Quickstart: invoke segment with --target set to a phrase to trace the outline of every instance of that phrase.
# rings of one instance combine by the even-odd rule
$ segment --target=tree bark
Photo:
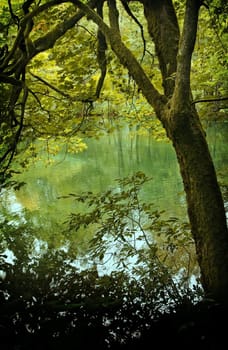
[[[171,0],[154,1],[146,0],[142,0],[144,7],[144,13],[147,20],[148,26],[148,30],[151,37],[155,44],[155,49],[159,62],[160,69],[163,83],[164,93],[167,97],[171,97],[173,93],[175,82],[175,75],[177,68],[177,63],[176,58],[178,50],[179,36],[180,36],[178,23],[175,11]]]
[[[195,0],[187,0],[183,30],[179,45],[177,60],[177,70],[175,80],[175,84],[172,97],[165,107],[162,119],[163,124],[174,146],[179,164],[185,190],[189,217],[192,232],[195,242],[197,257],[201,272],[201,280],[206,295],[221,301],[226,302],[228,293],[228,235],[224,205],[220,189],[218,184],[215,170],[206,139],[199,117],[192,103],[190,83],[191,59],[194,47],[197,30],[199,3]],[[150,27],[153,20],[153,15],[150,19],[149,13],[153,12],[154,3],[148,11],[148,1],[146,4],[148,25]],[[165,45],[164,38],[161,44],[160,39],[154,32],[153,37],[155,44],[161,47]],[[174,46],[176,45],[175,35],[179,32],[174,30],[170,33],[170,37],[173,32]],[[168,1],[164,0],[159,2],[160,6],[167,6]],[[176,26],[176,18],[168,16],[173,19],[173,26]],[[162,23],[158,26],[161,27]]]
[[[186,108],[175,112],[171,110],[170,112],[166,111],[166,116],[169,121],[166,125],[167,131],[171,139],[174,146],[179,164],[185,190],[189,217],[192,233],[195,243],[196,251],[201,273],[201,280],[206,296],[213,298],[220,301],[227,302],[228,284],[228,236],[225,213],[222,196],[220,190],[217,180],[215,171],[206,140],[205,135],[200,126],[198,116],[196,112],[193,108]]]

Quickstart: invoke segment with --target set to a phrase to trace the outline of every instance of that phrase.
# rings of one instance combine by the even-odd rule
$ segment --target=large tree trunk
[[[174,88],[172,92],[170,85],[164,91],[168,99],[167,91],[173,93],[161,116],[161,120],[174,146],[179,164],[185,190],[189,217],[192,232],[195,243],[198,261],[201,271],[201,280],[206,295],[219,300],[226,301],[228,293],[228,234],[224,206],[214,167],[200,120],[192,102],[190,84],[191,55],[193,51],[197,29],[199,5],[196,0],[188,0],[186,4],[186,10],[182,36],[179,42],[179,46],[175,53],[178,31],[175,27],[177,23],[171,0],[152,1],[144,0],[144,12],[148,22],[148,28],[154,42],[161,66],[166,59],[170,62],[169,66],[175,67],[175,60],[177,69]],[[166,38],[161,35],[163,26],[169,29],[169,46],[173,41],[173,49],[166,48]],[[167,79],[166,74],[161,70],[164,83]],[[159,12],[161,17],[155,16]]]
[[[190,107],[173,113],[172,108],[167,114],[167,119],[166,128],[175,149],[180,168],[187,200],[188,214],[195,243],[197,256],[201,272],[201,280],[206,296],[225,302],[226,302],[228,293],[228,236],[225,213],[222,196],[218,185],[215,171],[206,140],[205,135],[200,126],[198,116],[194,109]]]

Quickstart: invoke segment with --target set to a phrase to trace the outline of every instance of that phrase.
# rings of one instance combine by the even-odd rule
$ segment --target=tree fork
[[[147,20],[148,31],[155,45],[155,48],[159,63],[163,83],[164,93],[167,97],[171,97],[173,93],[175,84],[175,75],[177,67],[176,55],[177,57],[179,39],[180,35],[178,23],[175,11],[171,0],[149,1],[151,0],[141,0],[140,2],[143,4],[145,17]]]

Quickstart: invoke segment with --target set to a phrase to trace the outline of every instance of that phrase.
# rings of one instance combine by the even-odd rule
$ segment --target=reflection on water
[[[60,196],[70,193],[80,193],[84,191],[90,191],[99,192],[115,186],[115,179],[127,176],[140,170],[153,179],[142,189],[142,198],[155,204],[157,209],[167,211],[167,215],[186,218],[185,197],[181,178],[179,173],[179,169],[174,151],[170,143],[166,141],[156,141],[151,135],[138,135],[125,129],[119,129],[115,132],[102,137],[98,140],[92,139],[87,140],[88,149],[81,153],[65,157],[65,152],[59,155],[55,164],[46,167],[42,162],[35,163],[28,171],[17,177],[18,181],[24,181],[28,184],[15,193],[11,191],[1,194],[10,211],[19,211],[23,208],[28,209],[34,217],[34,221],[39,225],[49,225],[50,221],[59,224],[64,221],[67,215],[75,209],[75,203],[71,200],[58,200]],[[228,183],[227,171],[228,161],[227,145],[228,123],[216,123],[207,128],[207,134],[208,140],[218,173]]]
[[[174,150],[168,141],[156,141],[151,135],[138,135],[125,129],[119,129],[112,134],[101,137],[99,140],[91,139],[87,141],[88,149],[78,154],[65,156],[65,151],[57,157],[57,163],[45,167],[42,162],[38,162],[24,173],[16,177],[20,181],[28,183],[18,191],[6,190],[1,193],[1,202],[4,209],[18,216],[11,219],[24,224],[27,219],[22,209],[27,208],[29,215],[29,220],[40,230],[40,234],[33,243],[33,254],[39,255],[46,246],[45,242],[54,248],[61,247],[63,241],[62,224],[70,213],[81,207],[72,199],[59,199],[59,197],[72,193],[80,193],[84,191],[100,192],[116,186],[115,179],[128,176],[140,170],[153,179],[144,185],[141,192],[142,200],[154,203],[154,209],[165,210],[167,217],[172,216],[186,220],[186,211],[184,191]],[[216,124],[208,128],[207,135],[212,154],[219,176],[224,183],[228,183],[227,169],[228,163],[227,143],[228,123]],[[72,237],[72,244],[79,245],[80,237]],[[107,252],[106,259],[111,252]],[[82,236],[85,242],[86,237]]]
[[[19,178],[28,184],[16,193],[18,203],[32,212],[36,215],[42,216],[42,223],[48,218],[64,219],[64,216],[74,209],[74,203],[71,201],[61,201],[57,198],[72,192],[77,193],[84,191],[91,191],[98,192],[106,190],[107,188],[115,186],[115,179],[126,176],[139,170],[152,177],[152,181],[144,187],[142,194],[143,199],[154,202],[159,209],[165,209],[172,215],[185,215],[183,188],[175,155],[171,145],[167,142],[158,142],[150,136],[142,136],[132,135],[125,130],[121,129],[110,135],[105,136],[98,140],[88,139],[88,149],[81,154],[69,155],[61,162],[61,155],[59,155],[56,164],[44,167],[42,163],[37,163]]]
[[[143,199],[155,203],[157,208],[166,210],[169,215],[185,217],[185,197],[174,150],[169,142],[156,141],[152,136],[137,135],[119,128],[115,133],[102,137],[98,140],[91,139],[87,141],[88,149],[82,153],[65,157],[65,153],[59,155],[56,164],[45,167],[41,161],[34,165],[25,173],[18,177],[19,180],[25,181],[27,185],[10,197],[9,206],[23,206],[42,218],[43,224],[50,218],[58,221],[74,209],[74,203],[70,201],[61,201],[57,198],[72,192],[77,193],[84,191],[100,192],[105,190],[111,186],[115,186],[115,179],[126,176],[140,170],[153,179],[144,187],[142,194]],[[207,130],[208,140],[218,173],[227,181],[227,172],[228,160],[227,145],[228,123],[222,125],[216,124]]]

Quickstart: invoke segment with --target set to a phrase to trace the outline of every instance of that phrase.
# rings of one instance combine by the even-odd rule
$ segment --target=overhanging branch
[[[144,30],[142,25],[137,18],[132,12],[128,4],[128,1],[126,0],[120,0],[124,8],[127,13],[139,27],[140,28],[141,36],[143,43],[143,52],[141,60],[142,61],[145,55],[146,51],[146,41],[144,35]]]
[[[29,72],[31,75],[39,81],[46,85],[47,86],[51,89],[55,91],[65,97],[69,99],[71,99],[70,95],[69,95],[66,93],[60,90],[42,78],[38,76],[31,72]]]
[[[8,75],[1,73],[0,74],[0,82],[13,85],[15,86],[19,86],[21,87],[23,86],[23,82],[19,80],[15,79],[17,78],[9,77]]]
[[[69,29],[73,28],[76,23],[84,16],[84,14],[81,10],[81,12],[77,13],[74,15],[69,19],[55,26],[55,28],[51,31],[50,31],[45,35],[38,39],[34,41],[35,52],[34,56],[35,55],[43,51],[45,51],[53,47],[57,40],[58,39],[66,33]]]
[[[193,101],[192,104],[207,102],[212,102],[223,101],[228,100],[228,97],[217,97],[219,98],[214,98],[198,99]]]
[[[104,81],[106,76],[107,68],[107,62],[106,55],[107,45],[105,36],[99,28],[98,27],[97,38],[98,42],[97,47],[97,59],[101,73],[101,74],[98,81],[96,89],[96,98],[99,98]],[[98,2],[97,7],[97,12],[100,17],[103,18],[103,10],[104,0],[102,0]]]
[[[121,64],[128,69],[130,75],[135,81],[141,91],[149,103],[155,110],[159,118],[161,118],[161,111],[167,101],[164,95],[161,95],[151,82],[142,67],[133,54],[125,45],[121,40],[120,33],[116,30],[115,26],[111,28],[105,23],[101,17],[97,14],[87,5],[78,0],[74,0],[74,3],[95,23],[96,23],[105,36],[107,41],[109,42],[113,51],[119,59]]]
[[[180,42],[177,59],[177,67],[176,80],[174,94],[174,104],[176,107],[181,109],[186,103],[186,101],[189,101],[191,92],[190,89],[190,81],[191,61],[195,43],[197,31],[199,9],[200,5],[198,0],[187,0],[186,3],[185,15],[183,29]]]

